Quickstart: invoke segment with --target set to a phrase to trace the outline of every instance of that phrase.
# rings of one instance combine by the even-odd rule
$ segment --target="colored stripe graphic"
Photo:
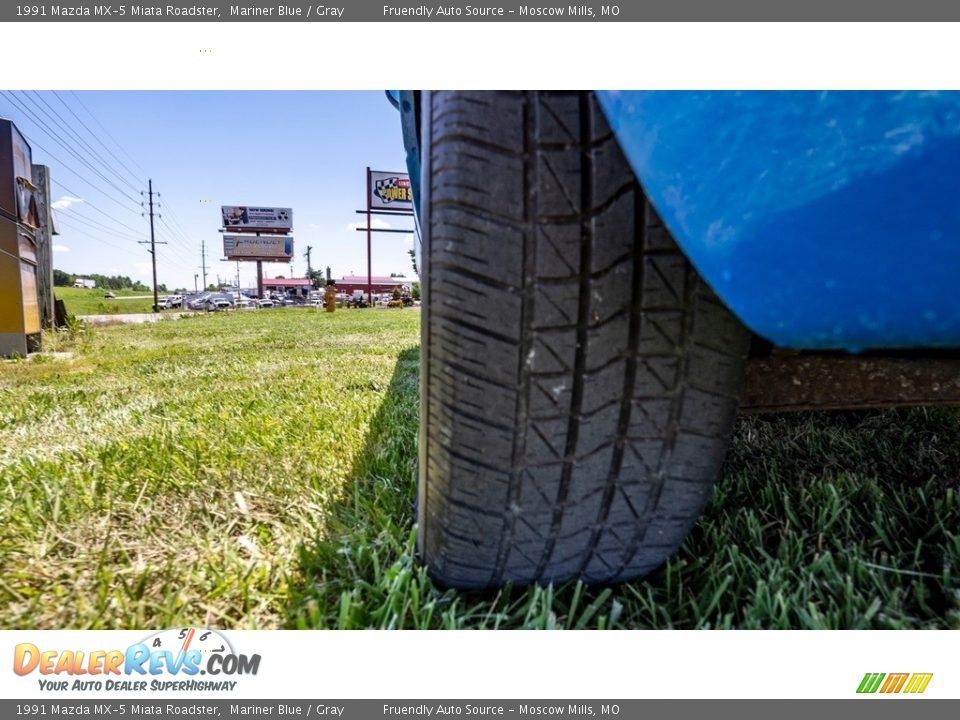
[[[909,673],[890,673],[880,690],[881,693],[899,693],[909,677]]]
[[[857,690],[857,693],[875,693],[879,687],[881,682],[885,678],[885,673],[866,673]]]
[[[860,694],[870,694],[874,693],[889,694],[905,693],[914,694],[923,693],[933,677],[933,673],[871,673],[867,672],[863,677],[856,691]]]
[[[906,693],[923,693],[932,678],[933,674],[931,673],[915,673],[912,676],[904,691]]]

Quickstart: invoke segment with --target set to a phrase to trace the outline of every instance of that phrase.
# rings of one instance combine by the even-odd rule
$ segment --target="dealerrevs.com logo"
[[[233,691],[238,683],[235,677],[257,675],[262,656],[237,653],[228,639],[217,631],[202,628],[189,627],[162,631],[122,650],[46,649],[30,643],[17,644],[14,653],[14,672],[21,677],[36,673],[40,689],[46,691]]]
[[[864,675],[857,689],[857,694],[872,694],[876,693],[887,694],[920,694],[924,692],[932,679],[933,673],[868,673]]]

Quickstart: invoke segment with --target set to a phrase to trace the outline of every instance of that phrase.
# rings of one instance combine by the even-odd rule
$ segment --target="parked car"
[[[420,449],[417,551],[434,579],[443,585],[468,588],[578,580],[606,583],[644,576],[665,562],[693,528],[720,470],[738,409],[757,411],[957,402],[960,398],[960,311],[954,290],[960,259],[960,223],[955,178],[960,162],[960,94],[905,92],[639,92],[503,93],[454,91],[395,94],[421,233],[419,266],[424,280]]]
[[[233,306],[232,298],[228,295],[224,294],[212,294],[205,300],[205,309],[208,311],[213,311],[229,309]]]
[[[258,307],[263,308],[270,308],[274,307],[274,301],[269,298],[263,298],[256,301]]]
[[[183,303],[183,297],[180,295],[173,295],[163,298],[159,303],[159,307],[163,309],[169,309],[182,307]]]
[[[106,291],[103,297],[106,299],[115,299],[116,295],[111,291]]]
[[[208,292],[209,293],[204,293],[191,300],[187,301],[187,308],[193,310],[202,310],[206,309],[206,304],[208,299],[212,294]]]

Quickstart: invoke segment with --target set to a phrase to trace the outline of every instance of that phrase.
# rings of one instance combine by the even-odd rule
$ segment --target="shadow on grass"
[[[299,579],[292,583],[287,626],[316,628],[381,626],[392,608],[371,609],[360,599],[375,594],[383,583],[399,580],[396,576],[414,572],[411,540],[413,530],[419,412],[419,346],[400,353],[386,394],[370,424],[364,447],[355,458],[341,496],[332,506],[327,524],[305,540],[299,549]]]
[[[307,538],[299,550],[299,564],[291,578],[286,626],[294,628],[927,628],[960,626],[960,410],[907,410],[863,413],[815,413],[740,418],[720,482],[697,528],[670,561],[647,578],[613,587],[586,587],[577,582],[558,587],[507,588],[495,593],[464,593],[436,588],[415,560],[413,527],[419,409],[417,348],[401,352],[388,389],[326,526]]]

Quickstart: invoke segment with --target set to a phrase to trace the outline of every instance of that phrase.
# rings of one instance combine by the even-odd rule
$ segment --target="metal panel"
[[[41,332],[40,312],[37,289],[36,265],[25,262],[21,262],[20,272],[21,276],[20,280],[22,299],[23,324],[25,333],[29,335]]]
[[[30,158],[30,147],[10,121],[0,121],[0,356],[16,354],[25,355],[30,346],[38,346],[41,326],[37,294],[36,264],[37,255],[32,226],[38,223]]]
[[[50,172],[48,167],[40,165],[32,165],[34,183],[39,187],[36,196],[40,225],[35,234],[38,267],[37,271],[38,301],[40,305],[41,324],[48,328],[53,327],[55,322],[52,245],[55,229],[50,197]]]
[[[660,215],[698,270],[741,320],[758,334],[783,347],[859,351],[873,348],[960,347],[960,309],[955,290],[960,248],[960,92],[602,92],[598,95],[622,147]]]

